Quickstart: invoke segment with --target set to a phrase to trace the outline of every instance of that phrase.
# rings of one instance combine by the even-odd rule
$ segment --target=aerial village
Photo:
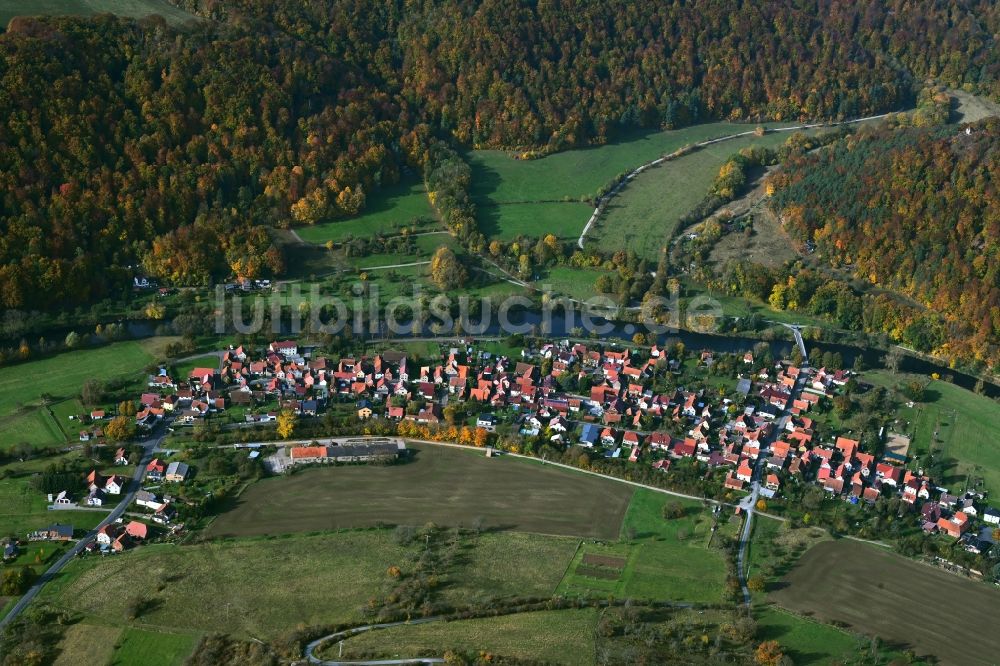
[[[785,360],[763,365],[749,352],[730,359],[738,368],[730,390],[686,390],[682,385],[661,393],[652,389],[667,372],[684,378],[682,360],[657,345],[643,349],[546,340],[511,357],[478,349],[470,340],[450,349],[435,362],[409,357],[406,352],[386,351],[362,357],[327,358],[293,340],[273,341],[258,355],[241,345],[218,352],[219,367],[193,367],[185,377],[171,377],[165,368],[149,378],[147,389],[139,396],[134,420],[141,433],[152,429],[165,418],[173,430],[197,424],[227,411],[238,410],[246,426],[274,424],[284,412],[308,420],[334,407],[349,409],[360,425],[371,420],[395,424],[399,437],[416,437],[431,430],[448,428],[448,406],[463,405],[469,415],[464,430],[473,434],[467,443],[502,450],[505,441],[540,440],[553,447],[581,446],[591,455],[638,467],[645,466],[668,477],[678,461],[691,460],[710,473],[719,470],[723,490],[737,500],[755,487],[762,499],[781,498],[785,486],[816,484],[829,496],[854,504],[874,505],[881,497],[899,499],[910,508],[924,531],[957,539],[973,554],[992,546],[990,531],[1000,523],[1000,514],[980,492],[950,492],[910,464],[909,439],[899,433],[880,431],[880,452],[865,451],[860,439],[845,434],[816,438],[812,413],[856,378],[856,373],[838,368],[796,366]],[[147,464],[135,504],[160,525],[169,527],[176,512],[168,496],[158,495],[150,485],[183,483],[191,471],[183,461],[166,464],[158,458]],[[395,444],[345,453],[337,448],[300,443],[287,448],[288,465],[362,460],[386,454],[397,455]],[[124,522],[103,527],[94,548],[119,550],[146,537],[144,525]],[[122,492],[128,480],[116,475],[102,477],[95,471],[88,477],[85,504],[96,507]],[[720,354],[705,351],[688,360],[710,368]],[[101,414],[93,414],[96,427],[81,433],[81,439],[100,436]],[[51,534],[40,530],[33,538],[59,538],[56,524]],[[55,504],[72,501],[61,495],[50,500]],[[115,461],[127,465],[122,448]]]

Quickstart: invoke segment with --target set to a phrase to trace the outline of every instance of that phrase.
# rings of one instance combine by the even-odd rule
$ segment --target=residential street
[[[767,441],[767,449],[761,449],[754,464],[750,494],[739,502],[739,506],[745,513],[745,518],[740,537],[740,545],[737,557],[737,569],[745,604],[748,608],[751,603],[751,598],[747,583],[748,575],[746,561],[746,555],[751,537],[753,520],[760,491],[763,461],[767,458],[765,454],[785,430],[785,427],[792,414],[787,409],[775,422],[775,426]],[[785,325],[792,330],[803,357],[802,368],[808,368],[808,362],[804,342],[797,326]],[[796,382],[787,405],[791,405],[801,392],[803,387],[803,379],[801,374]]]
[[[141,482],[146,466],[168,432],[169,419],[165,419],[157,427],[155,434],[143,443],[143,455],[136,467],[128,492],[124,494],[121,501],[100,524],[80,539],[61,557],[46,570],[32,586],[0,621],[0,629],[4,628],[19,616],[49,582],[75,557],[81,552],[87,543],[96,537],[98,530],[122,517],[133,500]],[[54,517],[58,513],[53,512]]]

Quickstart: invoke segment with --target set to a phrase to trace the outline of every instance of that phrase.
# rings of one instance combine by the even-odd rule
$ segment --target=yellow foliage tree
[[[297,424],[298,415],[294,412],[286,409],[281,411],[278,416],[277,423],[277,431],[280,438],[289,438],[293,433]]]
[[[116,441],[125,441],[134,437],[136,431],[136,427],[132,418],[124,415],[119,415],[114,418],[105,426],[104,431],[105,436],[110,439]]]

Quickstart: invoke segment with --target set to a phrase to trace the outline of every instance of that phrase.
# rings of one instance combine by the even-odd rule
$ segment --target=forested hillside
[[[87,303],[125,290],[132,264],[177,284],[202,284],[233,274],[248,277],[282,272],[283,258],[265,229],[346,217],[363,208],[368,192],[396,180],[405,164],[422,174],[436,194],[435,208],[458,238],[474,250],[483,245],[467,195],[469,175],[453,145],[513,147],[544,152],[598,142],[630,128],[672,127],[718,118],[778,119],[856,116],[898,108],[910,98],[912,79],[929,76],[997,94],[999,58],[991,36],[1000,32],[1000,10],[988,0],[958,0],[913,6],[901,0],[863,3],[802,1],[653,3],[630,0],[534,3],[492,0],[474,5],[447,0],[176,0],[208,21],[175,30],[156,20],[137,22],[110,18],[13,20],[0,45],[0,308],[63,307]]]
[[[926,310],[913,312],[909,308],[885,309],[882,322],[868,321],[869,327],[922,350],[971,357],[996,365],[1000,340],[1000,120],[992,118],[971,126],[968,133],[955,127],[884,130],[844,138],[828,149],[793,157],[770,181],[775,189],[771,205],[793,237],[816,242],[816,254],[831,265],[843,268],[868,283],[900,292],[924,305]]]
[[[388,84],[401,84],[408,101],[423,108],[427,121],[466,143],[487,147],[544,146],[557,149],[606,137],[622,126],[675,127],[711,119],[774,119],[851,117],[894,108],[909,97],[911,79],[935,76],[954,86],[968,83],[999,96],[1000,62],[991,37],[1000,31],[1000,10],[991,0],[959,0],[913,3],[906,0],[827,1],[771,0],[767,2],[715,0],[670,3],[627,0],[489,0],[477,3],[434,0],[412,2],[356,0],[176,0],[187,9],[219,20],[238,17],[270,24],[352,62]]]
[[[281,270],[281,256],[255,225],[275,225],[295,216],[350,214],[364,205],[364,190],[397,177],[397,158],[391,152],[399,134],[398,110],[389,96],[364,83],[350,68],[301,43],[279,35],[261,38],[225,29],[203,29],[180,35],[152,24],[144,27],[104,17],[93,20],[17,21],[0,40],[0,116],[5,124],[0,141],[0,206],[3,212],[0,239],[0,280],[3,307],[87,302],[131,281],[118,269],[143,258],[154,273],[181,283],[206,283],[210,275],[223,278],[229,271],[251,275]]]

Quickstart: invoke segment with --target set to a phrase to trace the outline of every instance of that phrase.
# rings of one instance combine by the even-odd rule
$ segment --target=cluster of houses
[[[555,444],[575,444],[601,450],[608,458],[620,458],[667,472],[675,460],[689,458],[726,471],[721,480],[727,490],[742,491],[758,478],[764,497],[778,496],[784,483],[816,483],[832,496],[854,503],[874,503],[881,497],[896,497],[917,508],[936,501],[942,515],[928,508],[924,528],[963,539],[978,515],[937,498],[948,495],[923,474],[906,468],[908,439],[890,432],[881,456],[863,450],[858,440],[843,436],[824,442],[816,437],[810,412],[851,380],[851,373],[840,369],[800,368],[786,362],[764,367],[747,352],[730,400],[713,391],[677,389],[663,394],[652,390],[654,376],[680,371],[680,361],[655,344],[641,356],[627,349],[603,349],[566,341],[549,343],[517,360],[459,346],[433,363],[416,363],[406,353],[389,351],[366,357],[314,358],[294,340],[273,341],[258,355],[238,346],[222,352],[218,368],[198,367],[182,382],[162,371],[149,379],[150,392],[142,394],[136,423],[147,427],[170,411],[178,424],[192,423],[229,406],[251,406],[275,402],[277,409],[264,413],[246,412],[245,420],[256,424],[276,420],[280,410],[291,410],[302,416],[315,416],[334,398],[355,400],[359,419],[380,418],[436,426],[444,421],[443,409],[450,401],[475,403],[481,412],[475,427],[492,434],[504,422],[526,437],[542,437]],[[362,459],[370,453],[322,446],[301,446],[289,450],[291,463]],[[182,481],[187,470],[159,468],[154,460],[146,479]],[[583,394],[567,393],[560,388],[567,375],[573,375]],[[707,367],[714,363],[713,353],[704,351],[698,361]],[[99,487],[93,493],[111,494],[113,488]],[[994,511],[984,506],[983,520]]]
[[[745,491],[758,473],[764,497],[779,495],[784,482],[816,483],[832,496],[854,503],[874,503],[881,497],[897,497],[914,507],[944,494],[925,474],[906,469],[908,438],[889,432],[882,456],[863,451],[859,440],[841,436],[829,442],[818,441],[810,414],[823,400],[830,400],[853,376],[843,369],[801,368],[784,362],[766,368],[754,363],[753,353],[746,353],[734,393],[743,397],[742,408],[710,391],[677,390],[662,395],[649,388],[656,373],[679,371],[679,360],[669,359],[665,350],[654,345],[638,359],[629,349],[599,350],[568,342],[548,344],[520,360],[472,353],[472,349],[453,349],[440,363],[415,366],[405,354],[388,352],[368,358],[312,361],[311,370],[326,370],[324,391],[357,398],[358,418],[381,417],[427,424],[441,423],[443,405],[454,400],[474,401],[483,411],[475,426],[493,433],[499,424],[495,412],[512,413],[521,436],[544,437],[552,442],[600,448],[608,458],[621,458],[666,472],[677,459],[692,458],[712,468],[728,469],[722,480],[728,490]],[[934,518],[932,529],[960,539],[971,526],[969,513],[942,505],[942,515]],[[590,387],[587,396],[562,393],[559,379],[568,372]],[[321,457],[319,451],[303,450],[293,455],[309,459]],[[705,351],[698,360],[707,366],[713,364],[713,354]],[[417,401],[422,407],[409,412],[399,403]],[[984,515],[993,515],[994,509],[985,508]],[[685,433],[676,437],[664,430]],[[542,364],[552,369],[543,375]]]
[[[110,523],[98,529],[96,538],[84,548],[89,552],[97,550],[103,552],[121,552],[147,539],[150,534],[149,526],[139,521],[132,520],[127,522],[122,521]]]
[[[170,376],[165,368],[149,378],[148,386],[151,390],[140,396],[141,410],[136,413],[136,423],[141,427],[150,427],[169,412],[173,415],[176,426],[194,424],[212,413],[219,412],[231,406],[251,407],[277,401],[277,409],[256,415],[248,410],[245,417],[247,422],[260,423],[276,421],[279,410],[290,410],[304,416],[316,416],[322,409],[328,396],[332,374],[325,359],[306,361],[295,341],[275,341],[270,344],[260,358],[252,357],[242,346],[222,352],[220,367],[198,367],[191,369],[183,380]]]
[[[83,502],[86,506],[97,507],[103,506],[110,496],[116,496],[121,495],[128,483],[128,479],[120,475],[113,474],[106,477],[100,474],[96,470],[92,470],[86,477],[87,495]],[[63,490],[55,494],[50,494],[48,498],[50,504],[57,508],[66,508],[80,504],[69,490]],[[118,448],[115,454],[115,465],[128,465],[128,456],[124,448]]]

